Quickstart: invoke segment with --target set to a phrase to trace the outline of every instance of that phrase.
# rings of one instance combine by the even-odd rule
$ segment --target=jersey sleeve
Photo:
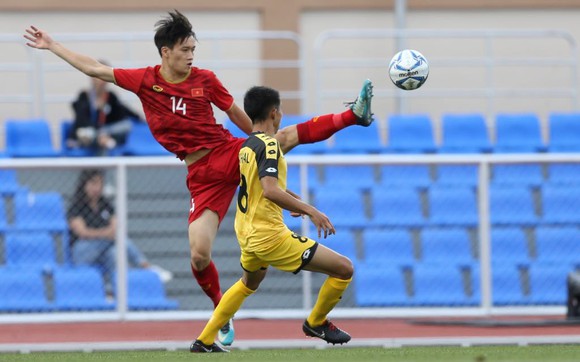
[[[213,72],[210,72],[209,80],[211,84],[210,90],[212,90],[209,96],[209,100],[214,104],[221,110],[225,112],[231,108],[234,102],[234,98],[233,97]]]
[[[278,178],[278,159],[280,156],[280,152],[277,140],[274,138],[263,139],[265,147],[262,147],[260,151],[256,155],[256,162],[257,160],[259,178],[270,176]]]
[[[146,68],[130,69],[122,69],[116,68],[112,71],[114,71],[115,83],[120,87],[134,93],[137,93],[143,80],[145,74]]]

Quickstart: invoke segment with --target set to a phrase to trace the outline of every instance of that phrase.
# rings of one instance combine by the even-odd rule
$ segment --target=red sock
[[[357,119],[352,110],[349,109],[339,114],[330,114],[319,116],[305,122],[297,124],[297,130],[299,143],[302,144],[312,143],[328,139],[331,136],[338,131],[348,126],[355,125]]]
[[[212,260],[207,267],[201,271],[197,271],[192,267],[192,272],[198,283],[207,296],[211,299],[214,305],[214,309],[220,301],[222,296],[218,272]]]

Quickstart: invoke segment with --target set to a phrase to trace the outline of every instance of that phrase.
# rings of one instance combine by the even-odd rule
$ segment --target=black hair
[[[85,185],[92,179],[97,176],[104,178],[104,171],[100,169],[86,169],[81,172],[78,179],[76,189],[73,197],[74,203],[88,203],[87,196],[85,190]]]
[[[277,90],[264,86],[254,86],[247,91],[244,98],[244,109],[252,121],[253,124],[260,123],[267,119],[272,108],[279,108],[281,103],[279,93]]]
[[[179,44],[191,36],[196,39],[195,33],[189,20],[181,13],[177,9],[172,12],[169,12],[167,17],[158,21],[155,25],[155,32],[154,41],[160,55],[162,47],[172,48],[177,44]]]

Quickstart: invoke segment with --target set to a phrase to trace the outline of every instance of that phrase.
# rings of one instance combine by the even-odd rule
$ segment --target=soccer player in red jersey
[[[154,137],[162,146],[185,162],[188,169],[187,186],[191,194],[191,203],[188,232],[191,256],[191,268],[197,282],[216,307],[222,296],[217,269],[211,259],[211,250],[219,225],[226,213],[239,183],[239,170],[238,153],[245,139],[235,138],[222,125],[217,123],[212,110],[212,104],[224,111],[232,122],[248,135],[253,127],[250,118],[234,101],[232,96],[212,71],[193,67],[193,61],[197,40],[190,21],[178,11],[173,11],[165,18],[157,22],[154,41],[161,58],[161,65],[136,69],[114,69],[88,56],[74,52],[51,38],[47,32],[31,25],[25,32],[26,44],[32,48],[49,50],[86,75],[113,83],[136,94],[141,100],[146,120]],[[357,99],[343,113],[322,115],[300,124],[286,127],[278,131],[276,137],[284,154],[299,144],[314,143],[328,138],[341,129],[356,124],[367,126],[373,122],[371,109],[372,83],[366,80]],[[218,335],[219,341],[228,346],[233,342],[233,328],[230,320]]]

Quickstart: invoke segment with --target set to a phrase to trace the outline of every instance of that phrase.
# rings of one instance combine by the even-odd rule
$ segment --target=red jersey
[[[114,69],[114,76],[117,85],[136,94],[139,98],[142,104],[146,120],[154,137],[164,148],[173,153],[182,160],[188,154],[203,148],[212,149],[232,139],[231,133],[221,125],[216,122],[211,103],[215,104],[222,111],[228,111],[234,103],[234,99],[212,71],[192,67],[189,76],[184,80],[178,83],[168,83],[159,73],[160,65],[152,67],[133,69]]]

